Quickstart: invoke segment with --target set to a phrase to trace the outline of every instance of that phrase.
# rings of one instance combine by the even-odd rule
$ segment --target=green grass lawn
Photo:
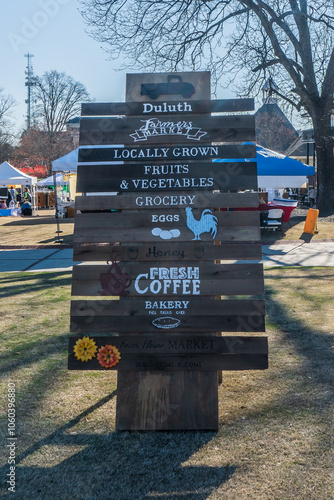
[[[21,499],[96,499],[135,500],[139,499],[308,500],[330,500],[333,496],[333,325],[334,268],[280,268],[265,271],[267,315],[267,334],[269,338],[270,367],[266,371],[225,372],[219,391],[219,432],[115,432],[116,390],[116,373],[67,371],[67,341],[69,334],[69,314],[71,273],[0,273],[1,321],[1,394],[7,396],[8,382],[16,385],[16,496]],[[10,497],[6,483],[8,450],[2,446],[2,474],[1,495]],[[2,413],[1,427],[5,444],[7,437],[7,415]]]

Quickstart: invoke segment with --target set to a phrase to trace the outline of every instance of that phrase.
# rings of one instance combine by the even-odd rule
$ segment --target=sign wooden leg
[[[125,372],[118,372],[116,422],[116,430],[150,430],[154,431],[161,430],[218,430],[218,383],[216,371],[174,372],[142,372],[129,371]]]

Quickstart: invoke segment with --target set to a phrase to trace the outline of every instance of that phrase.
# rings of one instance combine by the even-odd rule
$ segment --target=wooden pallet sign
[[[243,191],[257,190],[256,144],[244,143],[255,139],[253,99],[211,100],[210,72],[188,72],[168,74],[127,74],[126,103],[90,103],[82,105],[77,189],[86,195],[76,198],[74,260],[79,263],[73,268],[72,295],[79,298],[71,302],[71,336],[69,347],[69,370],[117,370],[117,388],[116,429],[121,430],[209,430],[218,428],[218,373],[222,370],[241,370],[264,369],[268,367],[267,337],[252,336],[266,331],[264,301],[255,297],[263,294],[263,267],[258,262],[261,258],[258,205],[258,193]],[[248,337],[238,335],[220,336],[222,332],[246,333]]]
[[[154,336],[139,336],[71,337],[69,344],[69,369],[82,370],[101,370],[105,369],[127,371],[165,371],[202,370],[206,371],[229,370],[249,370],[266,369],[268,365],[268,354],[267,337],[241,337],[237,336],[225,337],[174,336],[156,335]]]

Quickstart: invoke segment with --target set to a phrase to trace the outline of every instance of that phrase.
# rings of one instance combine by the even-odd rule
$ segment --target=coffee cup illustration
[[[132,280],[127,273],[123,273],[121,269],[117,263],[113,262],[108,271],[100,274],[100,282],[103,290],[98,292],[99,295],[108,296],[124,296],[129,295],[130,291],[126,290],[131,284]]]

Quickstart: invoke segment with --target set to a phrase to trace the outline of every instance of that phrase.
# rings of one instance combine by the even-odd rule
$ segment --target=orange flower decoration
[[[100,348],[97,357],[98,360],[100,365],[106,368],[111,368],[115,366],[119,361],[121,358],[120,352],[117,348],[116,346],[110,345],[105,345]]]

